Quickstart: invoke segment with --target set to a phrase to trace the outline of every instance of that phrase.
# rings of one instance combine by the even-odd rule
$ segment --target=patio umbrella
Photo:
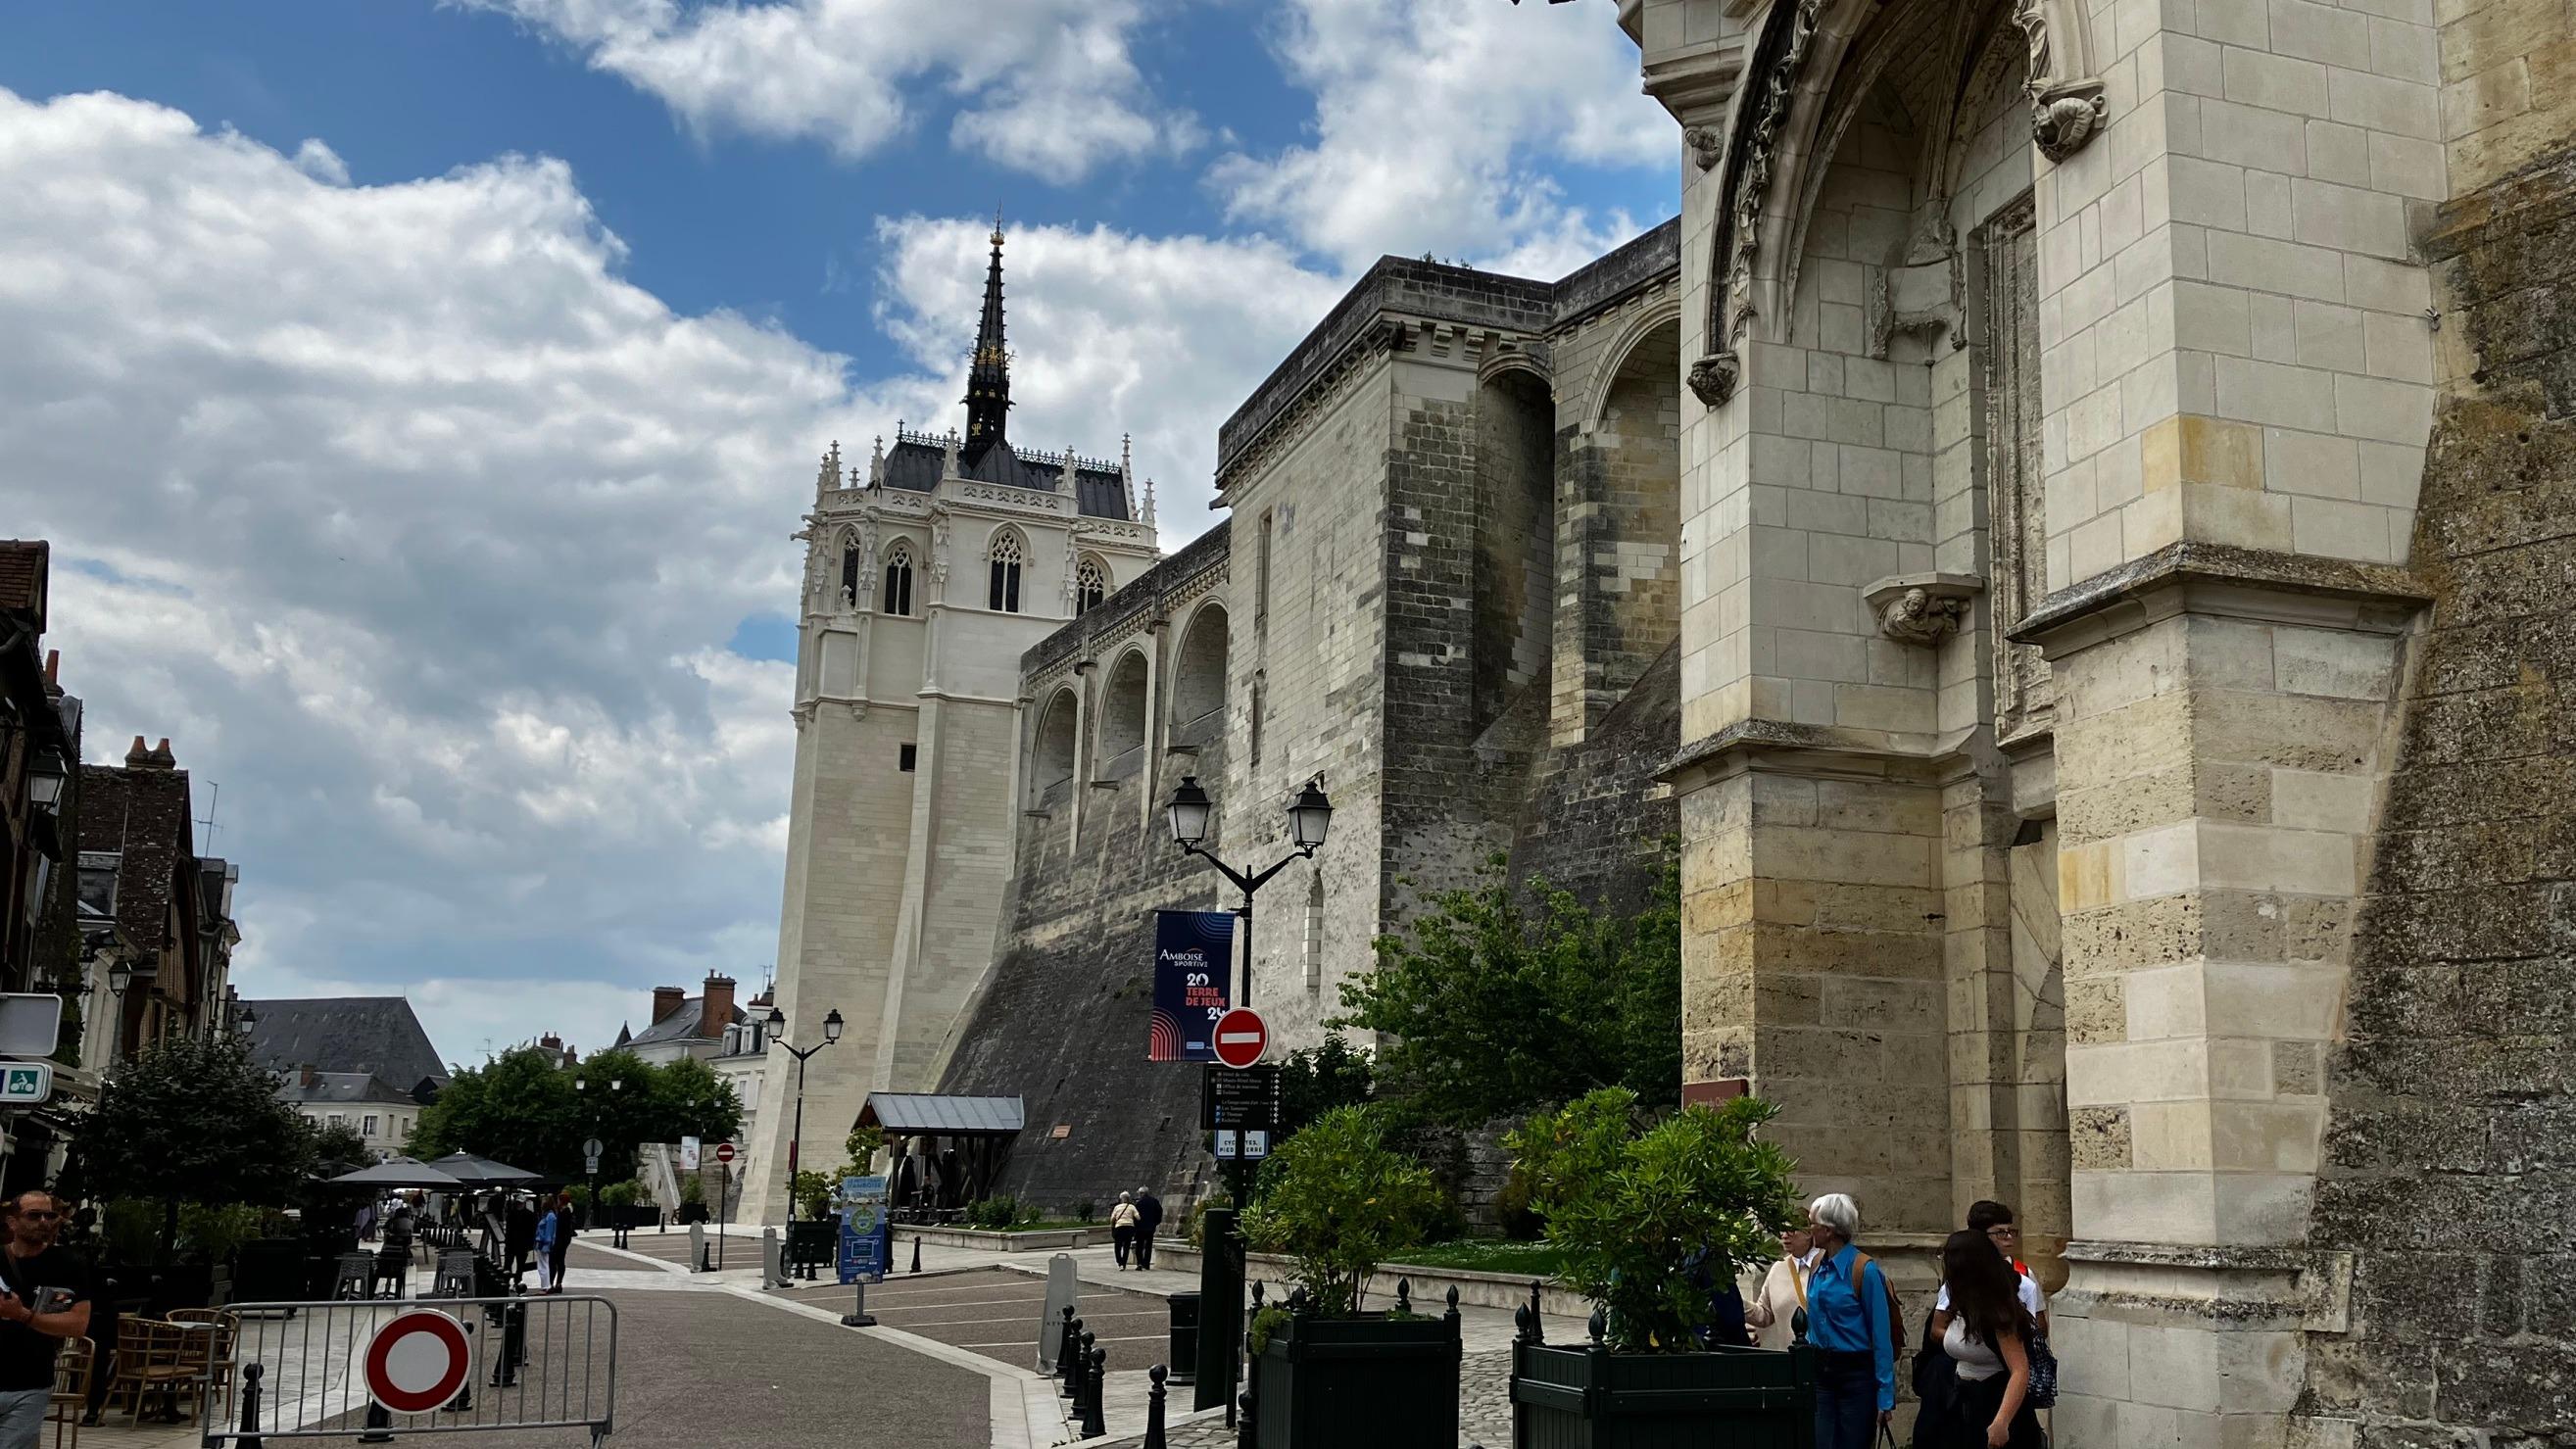
[[[530,1184],[543,1180],[540,1175],[469,1153],[460,1151],[434,1160],[427,1165],[454,1178],[457,1185],[473,1187],[503,1187]]]
[[[375,1165],[328,1179],[330,1185],[368,1186],[390,1188],[416,1188],[452,1192],[461,1190],[465,1185],[463,1180],[441,1168],[406,1157],[397,1157]]]

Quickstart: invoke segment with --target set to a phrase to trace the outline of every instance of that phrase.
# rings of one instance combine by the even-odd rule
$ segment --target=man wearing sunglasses
[[[89,1272],[77,1258],[54,1245],[62,1223],[61,1204],[46,1191],[30,1190],[0,1206],[8,1238],[0,1250],[0,1449],[38,1449],[54,1382],[54,1358],[61,1341],[87,1333],[90,1319]]]

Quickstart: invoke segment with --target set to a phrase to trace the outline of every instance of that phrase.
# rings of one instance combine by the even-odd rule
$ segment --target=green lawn
[[[1394,1265],[1462,1269],[1474,1271],[1545,1277],[1556,1271],[1560,1257],[1559,1250],[1545,1242],[1520,1242],[1492,1239],[1456,1239],[1405,1250],[1393,1255]]]

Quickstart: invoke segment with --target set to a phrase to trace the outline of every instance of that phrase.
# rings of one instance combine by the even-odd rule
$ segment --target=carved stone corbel
[[[1883,636],[1903,643],[1931,647],[1961,631],[1972,601],[1985,587],[1982,579],[1972,575],[1925,572],[1892,576],[1875,582],[1864,593]]]
[[[1909,237],[1872,276],[1865,296],[1869,356],[1885,360],[1895,334],[1948,331],[1954,348],[1965,346],[1966,338],[1962,324],[1964,291],[1963,257],[1944,213],[1945,203],[1937,202]]]
[[[1707,407],[1715,408],[1731,397],[1740,379],[1741,369],[1740,357],[1732,351],[1721,351],[1695,361],[1689,371],[1687,381],[1695,396]]]
[[[2094,71],[2087,19],[2080,0],[2016,0],[2012,21],[2025,35],[2028,51],[2026,90],[2032,104],[2034,141],[2051,163],[2063,162],[2100,130],[2107,110],[2103,84]]]
[[[1702,171],[1714,169],[1723,158],[1724,135],[1721,127],[1701,125],[1685,128],[1684,140],[1697,167]]]

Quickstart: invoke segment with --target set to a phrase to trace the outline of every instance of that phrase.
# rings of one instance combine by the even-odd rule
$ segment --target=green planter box
[[[1729,1349],[1687,1354],[1622,1354],[1587,1346],[1557,1346],[1515,1342],[1510,1394],[1514,1419],[1513,1449],[1813,1449],[1815,1392],[1813,1350],[1802,1345],[1783,1351]]]
[[[1350,1319],[1293,1318],[1271,1336],[1263,1352],[1250,1359],[1252,1449],[1350,1449],[1357,1445],[1453,1446],[1458,1442],[1461,1344],[1455,1308],[1442,1317],[1394,1319],[1378,1313]]]

